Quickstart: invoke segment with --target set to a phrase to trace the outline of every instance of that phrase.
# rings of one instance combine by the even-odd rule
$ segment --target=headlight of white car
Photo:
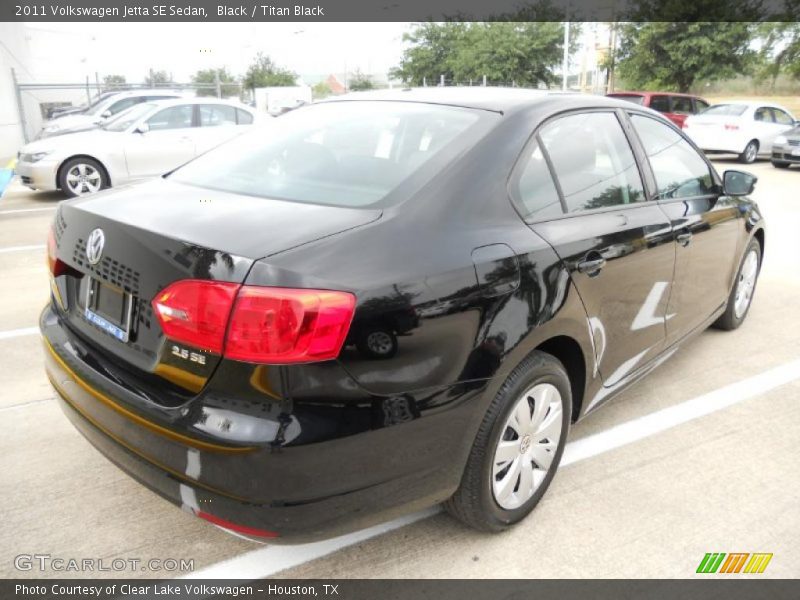
[[[45,151],[41,151],[32,153],[22,153],[20,156],[20,161],[30,163],[37,162],[41,160],[50,154],[52,154],[53,150],[49,150]]]
[[[774,144],[782,145],[787,143],[787,138],[782,135],[778,135],[774,140]]]

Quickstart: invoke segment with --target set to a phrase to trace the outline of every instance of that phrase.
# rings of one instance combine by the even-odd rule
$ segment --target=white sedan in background
[[[44,190],[60,189],[69,197],[85,195],[128,182],[161,175],[187,162],[202,153],[247,131],[257,121],[258,115],[252,108],[236,103],[212,99],[193,98],[141,103],[129,109],[99,129],[49,138],[29,143],[20,150],[16,170],[23,184],[33,189]]]
[[[721,152],[738,154],[740,162],[751,163],[760,155],[770,156],[774,139],[780,134],[793,128],[796,122],[795,117],[785,108],[780,105],[762,102],[731,102],[714,105],[696,115],[688,117],[682,127],[698,147],[708,153]]]

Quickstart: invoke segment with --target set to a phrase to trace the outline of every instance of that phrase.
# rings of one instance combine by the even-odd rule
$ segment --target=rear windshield
[[[635,104],[642,105],[644,100],[644,97],[640,95],[615,94],[614,94],[607,95],[612,98],[629,101]]]
[[[746,111],[747,107],[746,105],[730,104],[719,104],[710,107],[699,114],[706,115],[731,116],[740,116]]]
[[[224,191],[269,198],[348,207],[365,207],[377,204],[434,158],[466,146],[470,131],[480,118],[481,111],[447,106],[405,102],[345,101],[306,106],[270,121],[268,125],[209,152],[176,171],[170,178],[188,184]]]

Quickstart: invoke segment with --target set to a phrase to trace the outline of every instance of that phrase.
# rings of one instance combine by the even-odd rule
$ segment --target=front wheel
[[[96,160],[86,157],[78,157],[68,160],[60,169],[58,181],[60,189],[69,197],[83,196],[95,193],[109,186],[109,181],[104,168]]]
[[[493,532],[501,531],[520,521],[531,512],[547,490],[562,456],[570,424],[572,403],[569,379],[561,362],[547,353],[535,351],[508,376],[493,400],[484,418],[472,447],[459,489],[444,505],[450,514],[473,528]]]
[[[746,146],[742,153],[739,156],[739,161],[743,163],[748,164],[753,163],[756,159],[758,155],[759,148],[759,144],[757,140],[751,140]]]
[[[728,299],[725,311],[714,324],[714,327],[725,330],[732,330],[738,328],[746,318],[752,301],[759,273],[762,253],[760,243],[754,238],[749,244],[740,264],[735,282]]]

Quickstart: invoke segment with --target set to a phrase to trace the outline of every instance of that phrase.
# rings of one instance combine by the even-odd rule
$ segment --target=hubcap
[[[388,354],[392,348],[392,339],[388,333],[381,331],[369,333],[367,340],[367,347],[373,352],[377,354]]]
[[[80,163],[72,167],[69,171],[66,179],[67,185],[72,193],[76,195],[84,195],[98,192],[101,188],[102,181],[100,173],[94,168],[87,164]]]
[[[492,466],[492,490],[495,501],[503,508],[509,510],[518,508],[530,499],[545,479],[554,457],[561,437],[563,411],[561,397],[557,388],[551,384],[543,383],[531,387],[518,399],[507,420],[495,451]]]
[[[757,278],[758,264],[758,257],[755,250],[751,250],[747,255],[742,265],[738,278],[734,303],[735,316],[739,319],[744,315],[751,301]]]
[[[755,159],[757,150],[755,144],[751,143],[752,144],[749,144],[747,148],[746,155],[748,161],[751,162]]]

